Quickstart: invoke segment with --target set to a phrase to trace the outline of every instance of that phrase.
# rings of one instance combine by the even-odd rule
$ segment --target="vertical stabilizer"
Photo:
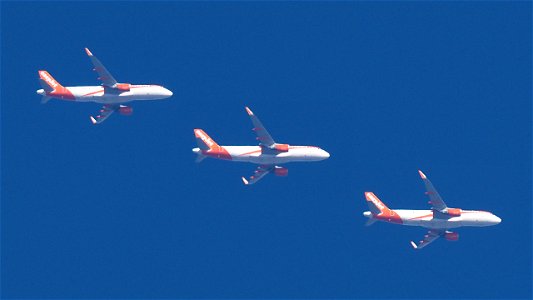
[[[365,197],[369,208],[371,213],[372,218],[374,218],[383,221],[401,224],[404,222],[399,215],[395,211],[388,208],[374,193],[370,192],[365,192]]]
[[[194,133],[197,141],[198,147],[202,150],[210,150],[220,148],[220,146],[208,135],[201,129],[194,129]]]
[[[44,91],[48,93],[54,91],[63,89],[63,86],[52,77],[48,72],[44,70],[40,70],[39,72],[38,70],[39,76],[39,82]]]
[[[374,193],[370,192],[365,192],[365,197],[367,201],[368,206],[373,215],[378,215],[382,213],[388,213],[391,211],[390,210]]]

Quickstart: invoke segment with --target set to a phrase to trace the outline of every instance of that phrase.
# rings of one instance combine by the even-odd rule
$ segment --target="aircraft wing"
[[[105,104],[99,112],[99,113],[96,117],[90,116],[91,121],[93,124],[97,124],[101,123],[107,119],[114,112],[118,109],[119,109],[120,105],[116,104],[117,105],[111,104]]]
[[[99,77],[98,78],[102,83],[102,85],[115,88],[114,87],[116,86],[117,82],[113,76],[111,74],[99,60],[92,54],[88,48],[84,48],[91,61],[94,67],[94,69],[93,70],[97,72]]]
[[[442,211],[446,209],[447,207],[446,203],[444,202],[439,194],[430,181],[423,172],[419,170],[418,173],[419,171],[420,176],[424,182],[426,189],[426,193],[430,199],[429,204],[431,204],[433,210]]]
[[[276,144],[271,136],[265,128],[257,116],[255,116],[251,110],[247,107],[245,107],[247,112],[250,117],[254,127],[252,130],[254,131],[257,136],[257,138],[256,138],[259,142],[259,146],[264,146],[269,148],[273,148]]]
[[[429,230],[422,240],[417,243],[416,243],[412,241],[410,242],[413,248],[415,249],[419,249],[423,248],[439,238],[443,233],[443,231],[436,230],[432,229],[433,230]]]
[[[266,175],[272,171],[275,167],[274,165],[261,165],[257,167],[258,168],[254,171],[254,175],[250,176],[247,180],[245,177],[242,177],[243,183],[246,185],[250,185],[254,184],[260,180]]]

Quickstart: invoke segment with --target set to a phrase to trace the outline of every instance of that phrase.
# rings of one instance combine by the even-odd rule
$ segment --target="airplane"
[[[448,241],[457,241],[460,234],[447,230],[464,226],[482,227],[496,225],[500,223],[501,219],[495,215],[487,211],[465,210],[458,208],[452,208],[448,207],[430,181],[423,172],[419,170],[419,174],[425,184],[426,192],[430,199],[428,203],[431,205],[431,210],[421,210],[389,209],[373,192],[365,192],[365,197],[370,211],[366,211],[362,214],[369,219],[365,225],[370,226],[377,221],[381,221],[394,224],[413,226],[421,226],[429,229],[427,233],[422,240],[417,243],[411,241],[411,246],[415,249],[422,249],[440,237],[444,237]]]
[[[42,89],[37,90],[37,94],[42,95],[41,103],[46,103],[53,98],[63,100],[78,102],[94,102],[104,104],[96,117],[90,116],[90,119],[93,124],[100,124],[116,111],[123,115],[130,115],[134,112],[131,107],[123,104],[135,100],[155,100],[167,98],[173,95],[171,91],[159,85],[135,85],[128,83],[119,83],[115,79],[105,67],[91,52],[88,48],[84,48],[94,67],[93,71],[97,71],[98,79],[103,83],[99,86],[84,86],[64,87],[57,81],[45,70],[39,70],[39,82]]]
[[[277,176],[288,176],[288,169],[278,165],[293,162],[303,162],[320,161],[329,158],[329,153],[319,147],[313,146],[291,146],[287,144],[280,144],[276,143],[255,114],[246,106],[246,110],[254,126],[253,130],[257,136],[259,142],[259,146],[220,146],[201,129],[194,129],[194,133],[197,141],[198,147],[191,150],[198,155],[196,161],[200,162],[207,157],[218,159],[240,162],[249,162],[259,165],[252,176],[247,179],[242,176],[242,180],[245,185],[251,185],[256,183],[269,173],[272,172]]]

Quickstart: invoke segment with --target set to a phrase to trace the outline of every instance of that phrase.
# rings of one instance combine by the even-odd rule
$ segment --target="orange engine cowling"
[[[447,209],[447,213],[449,216],[456,217],[461,216],[461,211],[462,213],[461,209],[457,208],[449,208]]]
[[[289,150],[289,145],[287,144],[276,144],[274,148],[276,151],[283,152],[288,152]]]
[[[275,175],[278,176],[288,176],[288,169],[283,167],[275,167],[274,172]]]
[[[458,241],[459,237],[459,234],[455,232],[446,232],[444,238],[448,241]]]
[[[116,89],[120,90],[121,91],[130,91],[131,85],[132,84],[126,83],[117,83],[116,85]]]
[[[131,115],[133,112],[133,108],[128,106],[122,105],[121,105],[118,110],[121,115]]]

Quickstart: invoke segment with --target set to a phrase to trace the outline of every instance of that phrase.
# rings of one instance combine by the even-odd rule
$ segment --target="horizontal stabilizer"
[[[195,161],[197,163],[199,163],[203,161],[207,156],[203,155],[200,153],[199,153],[196,158]]]
[[[374,224],[377,220],[373,218],[369,218],[365,224],[365,226],[370,226]]]
[[[44,95],[41,99],[41,104],[45,104],[52,98],[50,97],[45,95],[45,97]]]

